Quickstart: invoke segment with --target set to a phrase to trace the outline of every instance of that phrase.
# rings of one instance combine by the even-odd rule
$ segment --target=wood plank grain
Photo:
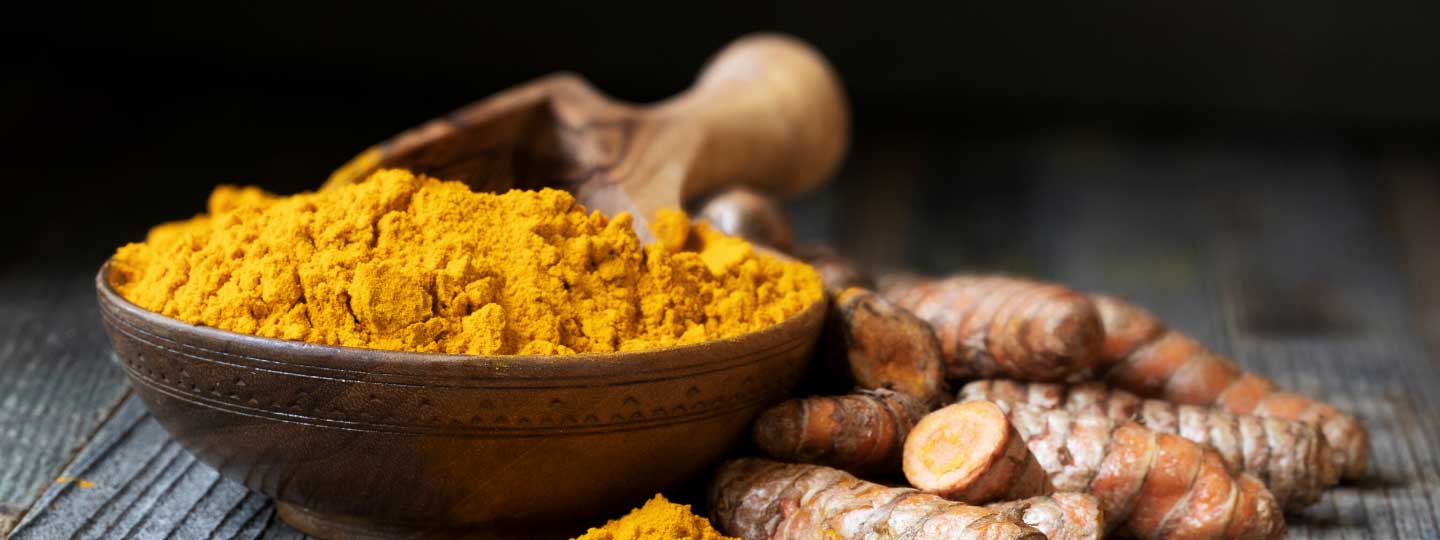
[[[1380,170],[1390,195],[1388,203],[1392,223],[1399,237],[1410,276],[1421,327],[1433,355],[1440,354],[1440,246],[1435,241],[1440,238],[1440,161],[1411,158],[1397,158],[1382,162]]]
[[[0,534],[29,506],[120,401],[125,391],[120,372],[110,361],[109,345],[101,331],[90,277],[93,269],[41,259],[33,259],[0,266],[0,294],[5,309],[0,309],[0,395]]]
[[[1370,429],[1374,444],[1372,479],[1330,491],[1320,504],[1291,519],[1288,538],[1440,538],[1440,462],[1440,422],[1439,371],[1428,357],[1415,322],[1394,237],[1387,233],[1370,168],[1337,159],[1344,153],[1332,147],[1286,152],[1259,152],[1223,145],[1119,145],[1098,156],[1072,152],[1063,142],[1039,167],[1035,217],[1049,276],[1089,290],[1105,290],[1135,299],[1188,333],[1289,388],[1321,397],[1358,416]]]
[[[273,503],[267,498],[225,478],[184,451],[145,410],[138,398],[129,398],[80,455],[44,493],[10,537],[14,540],[144,539],[178,538],[252,540],[263,538],[304,538],[274,518]]]

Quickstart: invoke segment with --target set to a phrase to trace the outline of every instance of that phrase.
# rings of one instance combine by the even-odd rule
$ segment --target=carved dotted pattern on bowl
[[[763,404],[798,381],[799,369],[761,377],[748,376],[718,391],[706,391],[695,384],[686,389],[683,402],[649,403],[639,393],[626,394],[617,411],[565,412],[567,402],[560,396],[548,400],[555,413],[519,416],[486,411],[503,409],[494,399],[481,400],[476,411],[464,417],[438,413],[446,407],[434,407],[435,392],[424,393],[413,386],[370,381],[341,381],[353,388],[374,387],[359,400],[350,389],[344,399],[327,399],[306,388],[293,388],[294,375],[229,365],[225,369],[191,370],[167,356],[181,356],[199,362],[222,364],[182,350],[186,346],[107,316],[105,322],[131,338],[131,351],[116,350],[118,360],[134,379],[174,397],[208,407],[313,424],[368,431],[384,431],[526,436],[558,431],[589,433],[642,428],[720,415]]]

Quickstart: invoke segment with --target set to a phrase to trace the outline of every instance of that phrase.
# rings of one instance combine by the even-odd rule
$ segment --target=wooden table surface
[[[863,141],[837,184],[794,205],[801,238],[830,240],[843,251],[878,269],[908,267],[926,271],[983,270],[1012,272],[1063,281],[1081,289],[1116,293],[1138,301],[1193,336],[1297,391],[1321,397],[1359,416],[1374,436],[1374,466],[1370,480],[1330,491],[1318,505],[1289,518],[1290,538],[1440,538],[1440,365],[1432,353],[1440,328],[1440,200],[1435,166],[1355,150],[1336,140],[1281,146],[1262,140],[1199,140],[1156,142],[1079,133],[1016,140],[950,141],[897,137]],[[304,537],[279,522],[268,499],[222,478],[178,447],[127,392],[99,326],[90,280],[96,265],[18,261],[0,272],[0,397],[0,528],[17,540],[101,538],[251,539]]]

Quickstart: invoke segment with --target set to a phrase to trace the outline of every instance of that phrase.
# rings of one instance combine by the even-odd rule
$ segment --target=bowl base
[[[486,529],[447,529],[428,527],[418,524],[379,521],[356,516],[318,512],[295,505],[281,502],[277,504],[279,517],[296,530],[323,540],[527,540],[569,538],[576,532],[567,527],[563,530],[541,527],[527,528],[523,531]]]

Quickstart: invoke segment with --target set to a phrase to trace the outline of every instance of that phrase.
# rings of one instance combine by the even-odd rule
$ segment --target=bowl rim
[[[819,333],[828,299],[826,295],[785,320],[756,331],[727,338],[665,348],[636,351],[563,355],[469,355],[402,351],[320,344],[259,336],[188,323],[135,305],[112,288],[109,278],[111,262],[108,258],[96,274],[96,287],[103,324],[135,338],[134,332],[167,342],[168,346],[204,353],[226,355],[292,369],[356,373],[367,377],[375,375],[418,376],[428,379],[445,378],[525,380],[534,379],[561,382],[565,379],[590,379],[598,377],[668,378],[720,370],[757,361],[778,349],[808,346]]]

